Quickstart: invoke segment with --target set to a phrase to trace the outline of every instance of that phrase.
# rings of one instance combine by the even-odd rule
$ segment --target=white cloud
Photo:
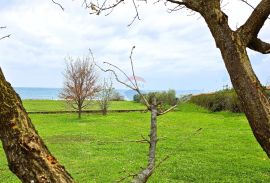
[[[61,87],[61,73],[64,67],[64,58],[68,55],[76,57],[86,55],[89,47],[93,50],[96,59],[100,61],[109,61],[124,68],[124,70],[130,70],[128,59],[131,46],[136,45],[133,57],[137,75],[144,77],[147,82],[145,88],[153,89],[158,88],[164,89],[168,88],[183,89],[202,89],[209,90],[219,88],[229,80],[218,49],[216,49],[214,41],[203,19],[197,14],[189,16],[189,11],[184,10],[169,14],[162,3],[152,5],[150,1],[147,5],[141,4],[139,9],[141,21],[136,21],[131,27],[127,27],[135,14],[129,3],[116,9],[110,16],[100,16],[90,15],[81,5],[80,1],[60,1],[65,8],[64,12],[50,1],[32,0],[0,1],[1,10],[0,15],[2,24],[8,26],[8,32],[12,33],[12,38],[1,42],[0,47],[0,63],[9,81],[16,86],[40,86]],[[231,28],[241,25],[250,13],[251,9],[237,0],[233,0],[223,8],[229,16]],[[270,40],[269,31],[269,21],[263,29],[260,36],[266,40]],[[252,60],[260,59],[257,54],[251,52]],[[262,70],[261,66],[254,62],[257,73]],[[264,81],[267,73],[263,71],[259,76]],[[269,62],[264,62],[263,67],[269,67]],[[241,6],[241,16],[238,10]],[[120,84],[115,87],[124,87]]]

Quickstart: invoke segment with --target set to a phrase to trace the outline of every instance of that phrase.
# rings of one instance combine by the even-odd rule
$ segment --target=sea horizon
[[[15,91],[18,93],[22,100],[32,99],[33,100],[60,100],[59,95],[60,92],[62,88],[50,87],[14,87]],[[137,92],[130,89],[117,89],[115,90],[121,94],[124,98],[126,100],[133,100],[133,97],[136,93]],[[204,92],[201,90],[175,90],[176,92],[177,97],[188,94],[196,94]],[[158,91],[167,91],[165,90],[142,90],[143,93]]]

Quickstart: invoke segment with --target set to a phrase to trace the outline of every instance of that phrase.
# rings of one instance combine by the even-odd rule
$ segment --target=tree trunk
[[[102,113],[105,117],[107,114],[107,110],[108,110],[106,105],[106,103],[104,107],[103,105]]]
[[[79,105],[78,108],[78,118],[81,119],[82,108],[83,107]]]
[[[252,68],[246,49],[247,45],[245,45],[242,37],[241,37],[239,32],[232,31],[228,25],[227,16],[223,13],[214,8],[208,8],[205,14],[202,14],[206,21],[215,40],[217,46],[220,50],[234,88],[239,98],[244,112],[247,118],[252,129],[254,135],[261,146],[270,158],[270,104],[268,99],[262,87],[260,82],[256,76]]]
[[[15,92],[9,83],[5,79],[0,68],[0,136],[7,159],[10,170],[23,182],[28,182],[26,183],[35,182],[66,183],[74,182],[71,176],[63,166],[59,164],[49,151],[35,129],[22,104],[20,97]]]
[[[149,138],[150,136],[149,146],[148,163],[147,167],[143,170],[136,176],[132,182],[135,183],[143,183],[147,182],[148,178],[152,175],[155,168],[155,157],[156,153],[157,135],[157,112],[158,114],[156,100],[154,97],[151,106],[151,118],[150,133]]]

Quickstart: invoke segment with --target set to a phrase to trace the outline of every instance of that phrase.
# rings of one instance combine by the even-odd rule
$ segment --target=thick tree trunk
[[[143,183],[147,182],[148,178],[152,175],[155,168],[155,157],[156,153],[157,135],[157,113],[158,115],[156,100],[154,97],[151,107],[151,120],[150,131],[149,138],[150,136],[149,146],[148,163],[147,167],[143,170],[136,176],[132,182],[133,183]]]
[[[228,24],[227,16],[217,9],[210,7],[206,7],[205,14],[202,14],[208,25],[215,40],[217,46],[220,50],[227,69],[231,79],[232,84],[238,95],[242,105],[245,114],[247,118],[252,129],[254,135],[261,146],[267,154],[270,158],[270,104],[268,99],[264,92],[262,87],[252,68],[246,49],[247,45],[244,44],[244,38],[240,37],[241,34],[237,32],[231,30]]]
[[[23,106],[19,96],[15,92],[9,83],[5,79],[0,68],[0,136],[7,159],[10,170],[23,182],[31,183],[32,182],[39,183],[43,182],[58,183],[68,183],[73,182],[71,175],[67,172],[63,166],[59,164],[49,151],[35,129]]]

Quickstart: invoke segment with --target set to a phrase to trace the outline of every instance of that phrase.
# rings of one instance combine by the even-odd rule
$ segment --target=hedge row
[[[190,102],[194,103],[200,106],[204,107],[213,112],[222,111],[229,111],[237,113],[242,112],[241,106],[238,98],[235,91],[232,89],[225,89],[227,90],[223,90],[213,93],[205,94],[195,95],[191,97]],[[270,99],[270,90],[265,90],[266,93],[269,97]]]
[[[236,94],[235,91],[230,89],[231,90],[223,90],[213,93],[196,95],[191,97],[190,102],[194,103],[200,106],[204,107],[213,112],[222,111],[229,111],[237,113],[238,112],[242,112],[241,109],[240,103]]]

